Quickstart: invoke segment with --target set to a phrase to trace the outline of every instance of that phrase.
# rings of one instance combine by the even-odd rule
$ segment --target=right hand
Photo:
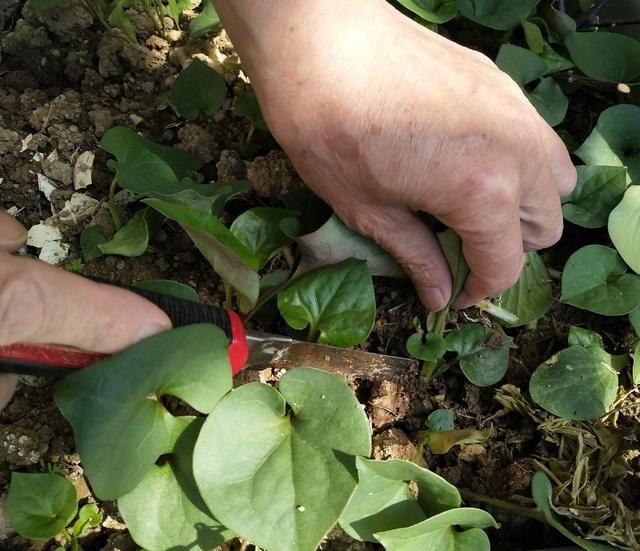
[[[114,353],[148,336],[171,328],[171,322],[164,312],[151,303],[131,292],[112,286],[98,283],[33,259],[18,257],[9,254],[25,243],[27,231],[14,219],[0,210],[0,346],[19,342],[60,344],[94,352]],[[15,389],[17,376],[0,374],[0,410],[7,404]]]

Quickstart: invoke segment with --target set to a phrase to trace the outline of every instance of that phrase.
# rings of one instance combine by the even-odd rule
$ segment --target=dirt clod
[[[416,454],[416,447],[402,430],[397,428],[391,428],[373,437],[373,457],[380,460],[389,459],[401,459],[409,461],[414,461]]]
[[[250,183],[257,196],[263,198],[271,198],[300,188],[302,183],[291,163],[283,152],[279,151],[272,151],[263,157],[256,157],[254,161],[250,163],[247,169],[247,176]]]

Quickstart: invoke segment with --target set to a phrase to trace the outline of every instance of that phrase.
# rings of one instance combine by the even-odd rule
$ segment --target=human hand
[[[577,175],[562,141],[537,113],[515,83],[482,54],[456,44],[415,23],[382,0],[333,0],[260,2],[220,0],[215,3],[250,75],[270,129],[288,154],[304,181],[331,205],[340,218],[353,229],[374,239],[397,259],[412,280],[423,303],[431,310],[440,310],[451,295],[451,277],[439,243],[415,213],[424,210],[460,234],[464,255],[471,271],[456,305],[465,307],[514,285],[523,266],[523,252],[551,246],[562,234],[561,196],[572,192]]]
[[[131,292],[108,285],[100,284],[32,259],[17,257],[10,254],[25,242],[27,231],[9,215],[0,211],[0,346],[20,342],[61,344],[103,353],[113,353],[143,338],[170,328],[171,324],[166,314],[154,305]],[[0,375],[0,409],[4,408],[13,394],[17,379],[16,375]]]

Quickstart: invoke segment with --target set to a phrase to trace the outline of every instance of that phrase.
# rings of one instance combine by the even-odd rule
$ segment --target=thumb
[[[114,353],[148,336],[170,328],[171,324],[167,315],[154,305],[133,293],[113,286],[97,283],[82,277],[31,259],[16,257],[0,252],[0,345],[22,342],[60,344],[103,353]]]
[[[445,307],[451,294],[451,277],[447,262],[436,238],[429,228],[412,212],[402,207],[381,207],[360,215],[360,219],[356,225],[358,231],[372,237],[378,244],[392,255],[411,279],[421,301],[429,311],[438,311]]]

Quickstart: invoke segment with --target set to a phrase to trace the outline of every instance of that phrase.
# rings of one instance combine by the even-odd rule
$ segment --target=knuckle
[[[38,333],[46,314],[43,310],[44,303],[43,290],[40,284],[27,272],[18,269],[9,271],[0,277],[0,344],[9,344],[23,340],[27,340],[32,336]]]

